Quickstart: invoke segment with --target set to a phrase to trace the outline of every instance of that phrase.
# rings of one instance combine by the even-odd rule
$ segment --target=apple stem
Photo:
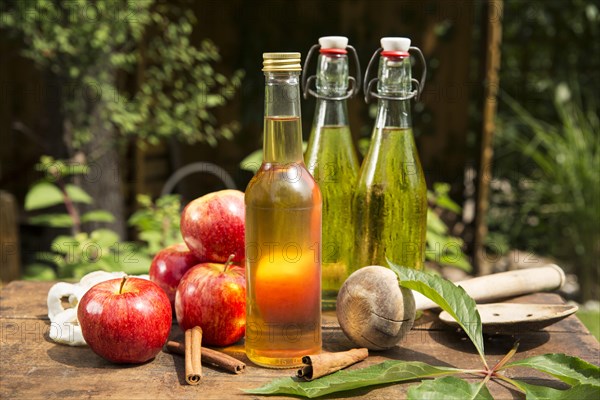
[[[119,294],[122,294],[122,291],[125,283],[127,279],[127,276],[124,276],[122,280],[120,285]]]
[[[224,266],[224,272],[227,271],[228,267],[234,262],[232,261],[235,256],[235,254],[231,254],[226,262]]]

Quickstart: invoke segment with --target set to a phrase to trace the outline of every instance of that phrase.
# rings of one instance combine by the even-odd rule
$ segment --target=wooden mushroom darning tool
[[[342,330],[350,340],[360,347],[365,347],[371,350],[384,350],[395,346],[411,329],[415,318],[415,302],[411,290],[399,286],[396,274],[390,269],[380,266],[367,266],[356,271],[349,276],[340,289],[337,299],[336,314]]]
[[[398,286],[396,275],[389,269],[378,266],[363,267],[350,276],[341,288],[338,296],[337,316],[342,330],[354,343],[372,350],[381,350],[393,347],[406,335],[413,325],[416,310],[424,310],[438,307],[435,303],[419,293]],[[557,290],[565,283],[565,275],[561,268],[553,264],[541,267],[500,273],[457,282],[476,302],[485,302],[537,292]],[[553,323],[577,311],[577,306],[498,303],[495,304],[478,305],[484,331],[493,333],[532,329],[538,329]],[[449,324],[457,324],[448,313],[440,313],[440,319]]]

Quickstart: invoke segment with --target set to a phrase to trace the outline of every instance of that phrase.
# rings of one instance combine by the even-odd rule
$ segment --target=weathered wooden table
[[[47,317],[46,296],[51,283],[14,281],[1,289],[0,302],[1,335],[0,340],[0,398],[52,399],[85,398],[157,398],[207,398],[222,399],[234,397],[258,398],[244,393],[239,389],[257,387],[277,377],[290,376],[295,370],[273,370],[257,367],[248,361],[240,344],[227,348],[226,352],[245,361],[248,369],[241,375],[234,375],[205,366],[203,380],[199,386],[187,386],[184,379],[184,359],[180,356],[161,352],[153,361],[137,366],[124,366],[114,365],[102,359],[86,347],[78,348],[56,344],[48,339],[50,324]],[[388,351],[374,353],[366,360],[350,368],[360,368],[389,359],[422,361],[435,365],[454,366],[464,368],[481,368],[480,359],[465,334],[441,324],[434,313],[428,313],[423,316],[400,346]],[[577,356],[595,364],[600,364],[600,345],[575,316],[571,316],[543,330],[532,332],[515,332],[512,336],[500,335],[484,337],[488,363],[493,364],[510,350],[516,339],[520,339],[520,347],[515,360],[535,355],[558,352]],[[408,387],[416,383],[386,385],[343,393],[336,397],[361,397],[373,399],[404,398]],[[340,351],[353,347],[341,331],[333,315],[324,315],[323,330],[325,350]],[[564,388],[561,383],[546,375],[527,369],[507,371],[509,376],[536,384]],[[563,303],[557,294],[544,293],[517,298],[510,301],[538,303]],[[524,398],[519,392],[511,390],[493,381],[488,387],[496,399]],[[180,338],[181,332],[175,324],[171,338]]]

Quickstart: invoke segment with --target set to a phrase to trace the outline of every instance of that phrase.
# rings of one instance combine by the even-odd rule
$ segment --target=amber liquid
[[[245,193],[246,211],[246,255],[247,301],[246,353],[250,360],[259,365],[274,368],[290,368],[302,365],[301,359],[304,355],[319,353],[321,348],[321,195],[318,187],[302,161],[299,117],[270,117],[265,119],[265,143],[263,164],[248,186]]]

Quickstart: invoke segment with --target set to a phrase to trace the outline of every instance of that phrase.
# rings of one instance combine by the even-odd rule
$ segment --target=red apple
[[[174,306],[175,294],[177,287],[182,277],[188,269],[201,262],[189,249],[185,243],[179,243],[167,247],[159,251],[155,256],[151,264],[149,272],[150,280],[159,285],[166,293],[172,306]]]
[[[203,263],[193,267],[182,278],[176,292],[175,308],[177,320],[182,330],[186,330],[199,325],[203,331],[203,343],[216,346],[227,346],[240,340],[245,335],[246,317],[246,285],[244,269],[231,263],[231,257],[225,265],[216,263]]]
[[[99,283],[91,288],[82,298],[78,306],[78,319],[84,339],[94,352],[111,362],[120,363],[143,363],[155,357],[167,341],[170,331],[172,320],[172,312],[168,297],[160,287],[149,280],[132,277],[125,277],[121,279],[113,279]]]
[[[244,235],[245,231],[245,214],[244,193],[237,190],[223,190],[205,195],[190,202],[182,212],[181,221],[181,231],[184,241],[198,259],[224,263],[231,253],[235,255],[233,261],[240,262],[244,259],[245,253]]]

